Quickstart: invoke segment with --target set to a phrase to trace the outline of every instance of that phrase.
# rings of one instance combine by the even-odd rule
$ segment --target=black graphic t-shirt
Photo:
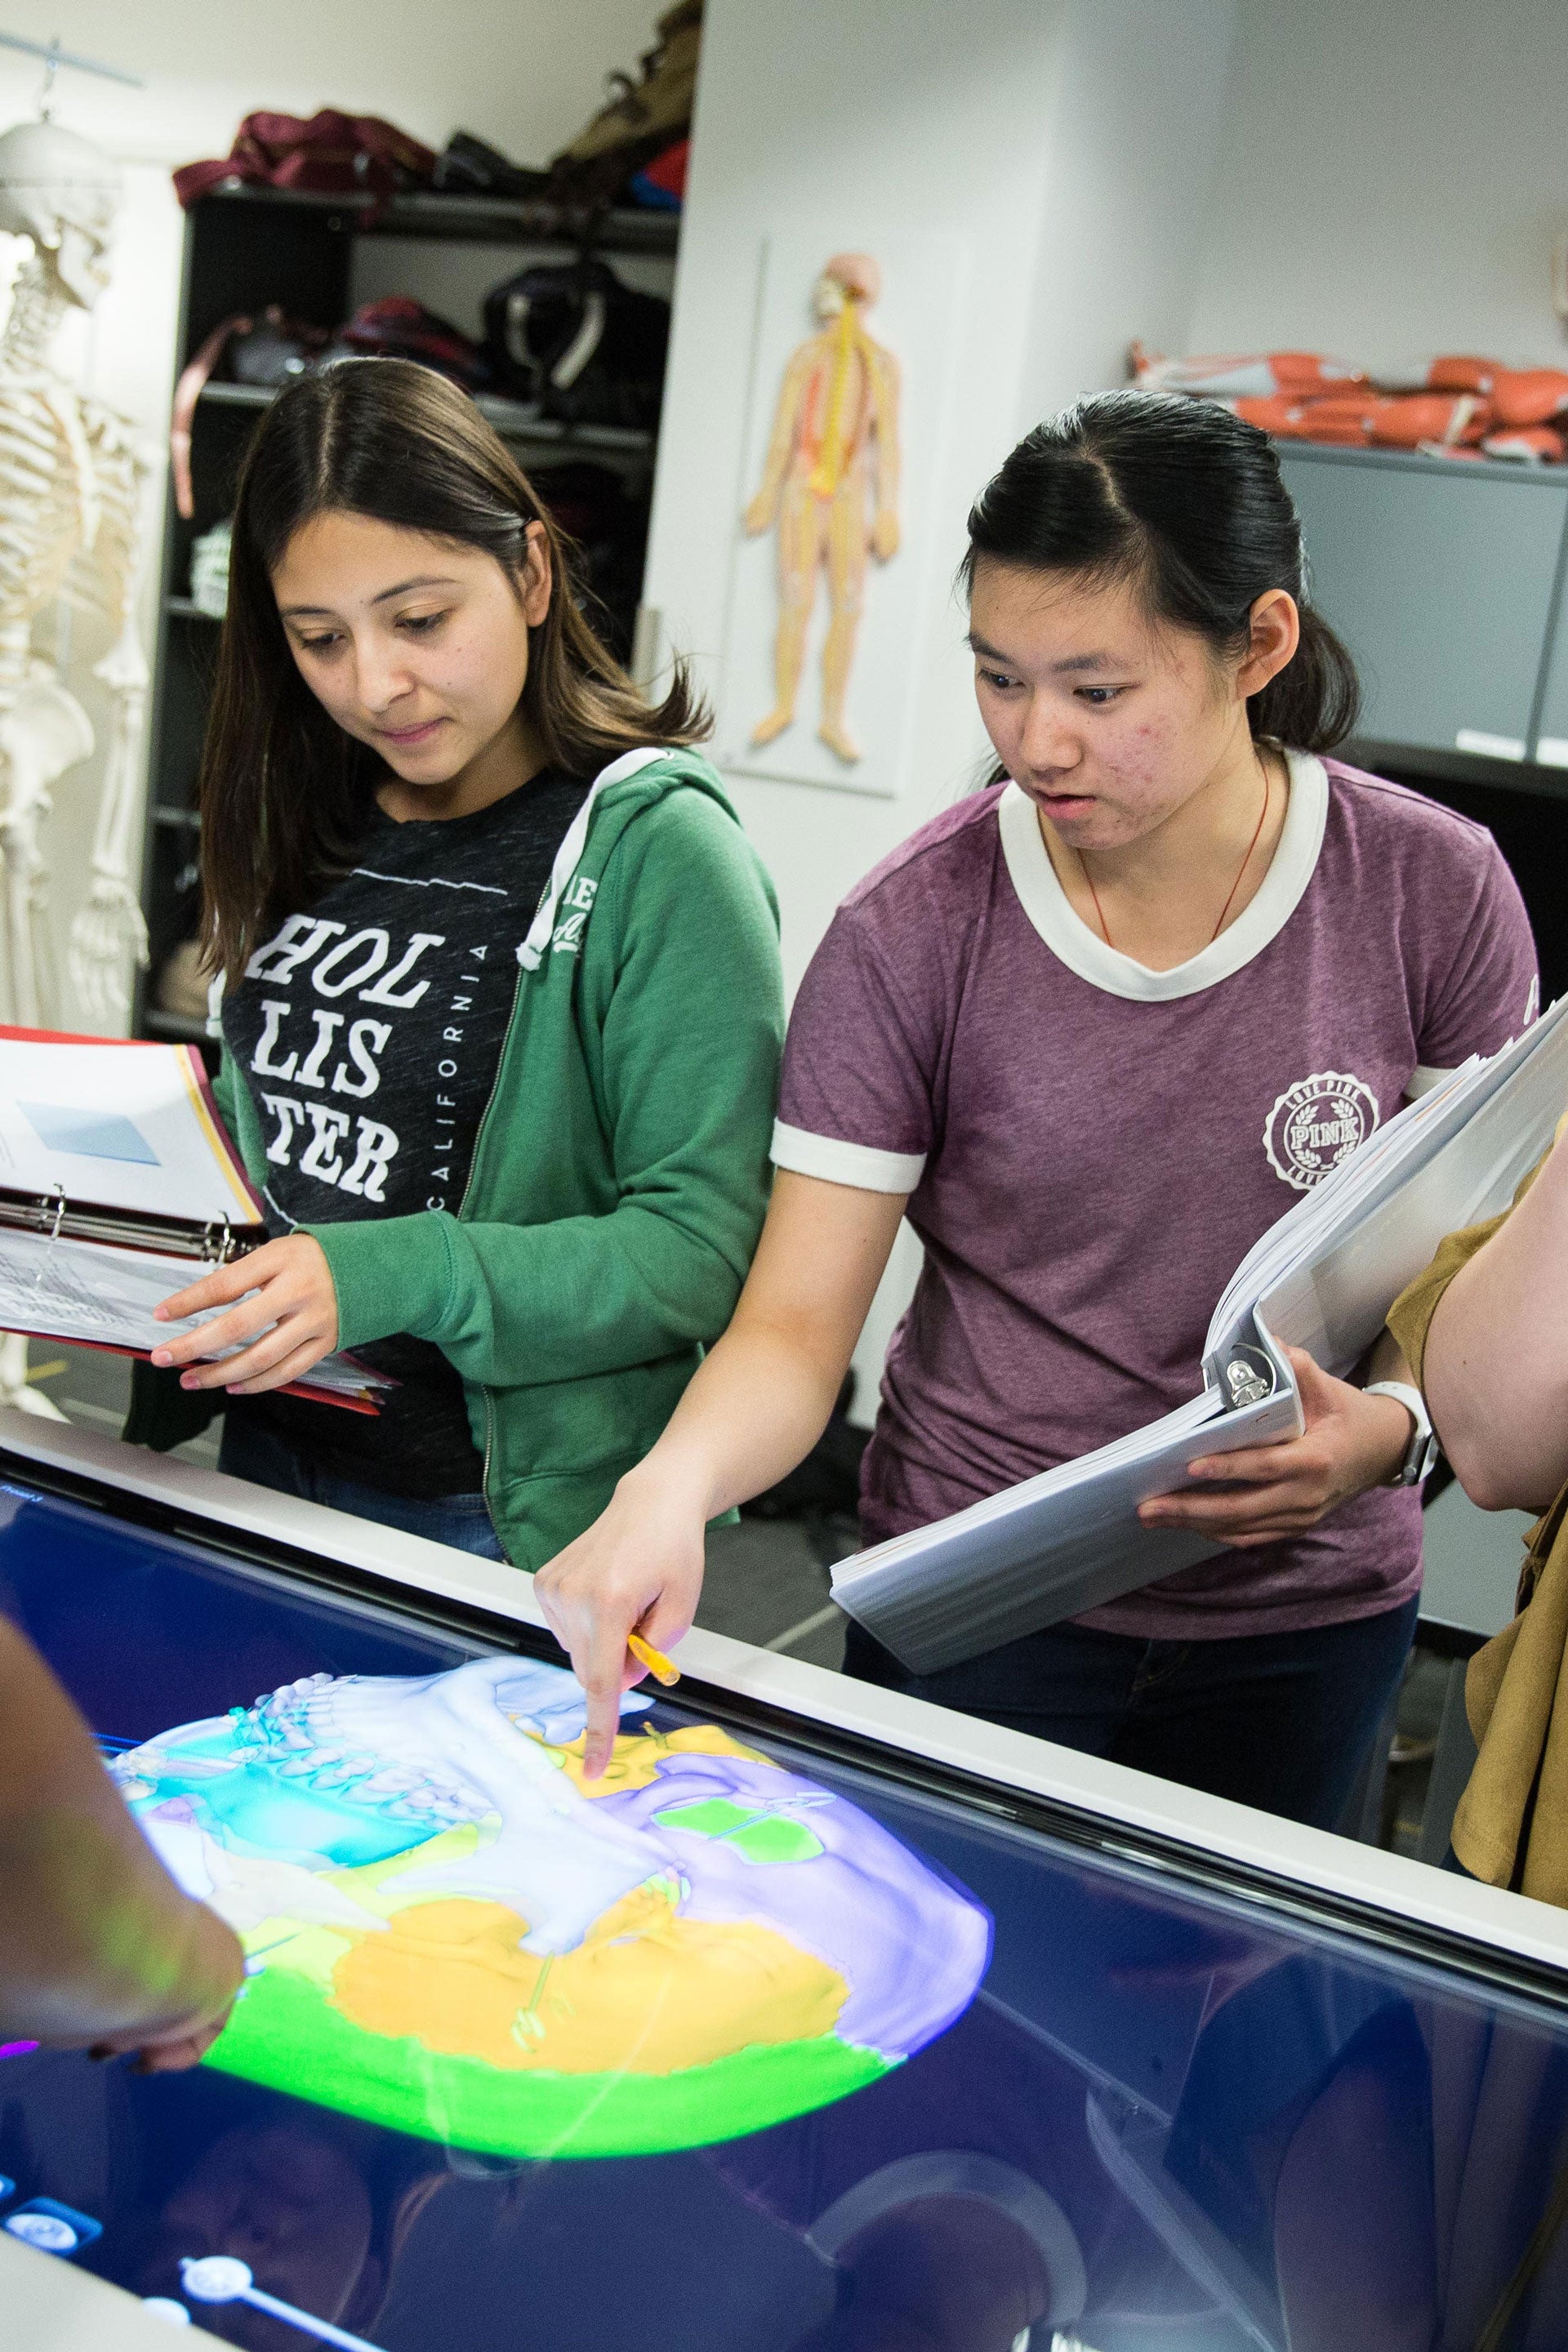
[[[224,1039],[262,1115],[268,1162],[264,1197],[269,1230],[281,1235],[298,1224],[460,1208],[478,1132],[493,1087],[518,982],[518,955],[564,835],[587,793],[587,782],[547,770],[490,807],[452,820],[394,822],[373,804],[354,865],[307,910],[292,915],[255,955],[222,1008]],[[358,1349],[360,1358],[399,1381],[375,1418],[278,1394],[230,1401],[227,1412],[255,1415],[324,1470],[410,1497],[475,1492],[482,1486],[482,1460],[472,1440],[460,1377],[435,1344],[403,1334]]]

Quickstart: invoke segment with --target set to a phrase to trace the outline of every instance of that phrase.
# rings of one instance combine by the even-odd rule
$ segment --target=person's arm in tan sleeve
[[[0,1617],[0,2039],[32,2039],[59,2048],[90,2047],[97,2055],[139,2051],[143,2072],[193,2064],[220,2032],[243,1976],[243,1952],[234,1934],[215,1914],[178,1888],[132,1818],[103,1767],[89,1727],[42,1660],[15,1626]]]
[[[1421,1365],[1422,1382],[1436,1432],[1463,1488],[1483,1509],[1543,1508],[1568,1479],[1568,1146],[1562,1139],[1483,1244],[1454,1274],[1431,1313]]]

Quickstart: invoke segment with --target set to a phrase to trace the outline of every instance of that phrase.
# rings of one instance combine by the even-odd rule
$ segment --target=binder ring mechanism
[[[54,1192],[41,1196],[37,1203],[37,1219],[39,1229],[46,1235],[46,1250],[33,1281],[33,1289],[38,1290],[48,1274],[50,1255],[58,1237],[69,1207],[64,1192],[57,1188]]]
[[[57,1185],[39,1194],[17,1194],[0,1188],[0,1228],[18,1228],[41,1236],[46,1245],[45,1265],[55,1244],[62,1240],[192,1258],[220,1267],[264,1242],[268,1236],[261,1226],[236,1228],[226,1217],[202,1223],[133,1211],[120,1211],[86,1204],[74,1206],[62,1187]]]
[[[1262,1402],[1275,1392],[1278,1383],[1275,1367],[1265,1350],[1242,1342],[1232,1348],[1223,1361],[1223,1387],[1227,1410],[1237,1411]]]
[[[201,1255],[204,1262],[222,1268],[250,1245],[236,1234],[227,1220],[208,1221],[202,1237]]]

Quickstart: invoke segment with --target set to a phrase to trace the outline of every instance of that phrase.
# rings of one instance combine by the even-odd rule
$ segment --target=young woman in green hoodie
[[[588,1525],[657,1436],[738,1297],[762,1223],[782,1020],[776,910],[768,881],[697,743],[707,721],[680,673],[659,706],[640,696],[584,617],[557,530],[502,443],[463,393],[424,368],[379,359],[341,363],[282,394],[246,458],[236,503],[229,596],[200,788],[205,922],[225,1047],[217,1097],[264,1203],[273,1239],[165,1302],[167,1318],[226,1309],[155,1353],[186,1390],[226,1391],[223,1469],[490,1557],[535,1568]],[[332,1349],[347,1349],[395,1381],[374,1418],[280,1393]]]

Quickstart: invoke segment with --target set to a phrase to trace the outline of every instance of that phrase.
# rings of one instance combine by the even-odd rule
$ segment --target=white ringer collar
[[[1015,890],[1031,924],[1058,960],[1087,982],[1119,998],[1149,1002],[1172,1000],[1198,992],[1234,974],[1262,951],[1289,920],[1311,879],[1321,846],[1329,805],[1329,779],[1320,758],[1288,751],[1290,793],[1284,825],[1267,875],[1243,913],[1205,950],[1173,969],[1156,972],[1107,944],[1074,910],[1051,864],[1034,803],[1011,781],[998,802],[998,821],[1004,855]]]

